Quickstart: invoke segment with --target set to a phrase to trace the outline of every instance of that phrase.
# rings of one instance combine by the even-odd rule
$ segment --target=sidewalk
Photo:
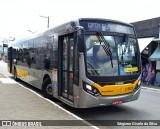
[[[38,121],[38,120],[43,122],[43,120],[52,120],[53,121],[48,121],[49,123],[54,125],[54,122],[58,122],[55,120],[64,120],[70,120],[67,122],[74,122],[74,120],[80,120],[77,122],[82,122],[82,119],[78,117],[73,114],[66,111],[55,103],[54,102],[44,98],[44,97],[39,94],[33,93],[35,92],[30,89],[26,87],[25,87],[11,79],[0,73],[0,121],[0,125],[2,125],[2,120],[8,121],[12,121],[17,120],[22,121],[29,120]],[[85,124],[86,126],[64,126],[62,121],[62,123],[63,127],[61,126],[51,126],[31,127],[28,128],[32,129],[30,128],[36,129],[34,128],[43,129],[51,129],[55,128],[58,129],[62,128],[67,129],[69,128],[74,129],[74,128],[81,129],[87,129],[91,128],[93,129],[95,127],[88,126],[86,125],[89,124],[84,121],[83,120],[83,125]],[[13,127],[12,125],[11,129],[17,129],[21,128],[26,129],[29,127],[19,127],[17,126]],[[0,126],[0,129],[8,129],[9,127],[7,126]],[[47,122],[43,124],[47,125]]]

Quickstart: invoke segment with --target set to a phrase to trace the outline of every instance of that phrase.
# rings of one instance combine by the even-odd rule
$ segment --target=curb
[[[159,91],[160,93],[160,89],[147,87],[141,86],[142,89],[150,90],[155,91]]]

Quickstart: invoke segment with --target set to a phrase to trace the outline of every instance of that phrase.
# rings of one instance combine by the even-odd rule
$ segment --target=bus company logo
[[[2,126],[12,126],[11,123],[11,121],[2,121]]]
[[[107,90],[105,91],[101,91],[104,93],[114,92],[114,90]]]

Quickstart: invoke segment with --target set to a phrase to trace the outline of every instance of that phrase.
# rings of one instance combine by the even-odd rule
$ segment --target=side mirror
[[[75,40],[78,46],[78,51],[80,52],[84,52],[84,28],[81,26],[77,26],[74,28],[75,32]]]

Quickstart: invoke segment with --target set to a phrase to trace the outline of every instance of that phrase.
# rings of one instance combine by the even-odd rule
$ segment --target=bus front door
[[[72,101],[73,99],[73,53],[74,43],[73,38],[74,40],[73,36],[74,37],[73,35],[66,35],[68,36],[64,36],[60,37],[60,42],[61,40],[60,47],[60,56],[58,56],[62,59],[60,59],[60,63],[61,65],[59,66],[61,70],[60,71],[59,79],[61,80],[59,80],[60,86],[60,95],[67,99]]]

